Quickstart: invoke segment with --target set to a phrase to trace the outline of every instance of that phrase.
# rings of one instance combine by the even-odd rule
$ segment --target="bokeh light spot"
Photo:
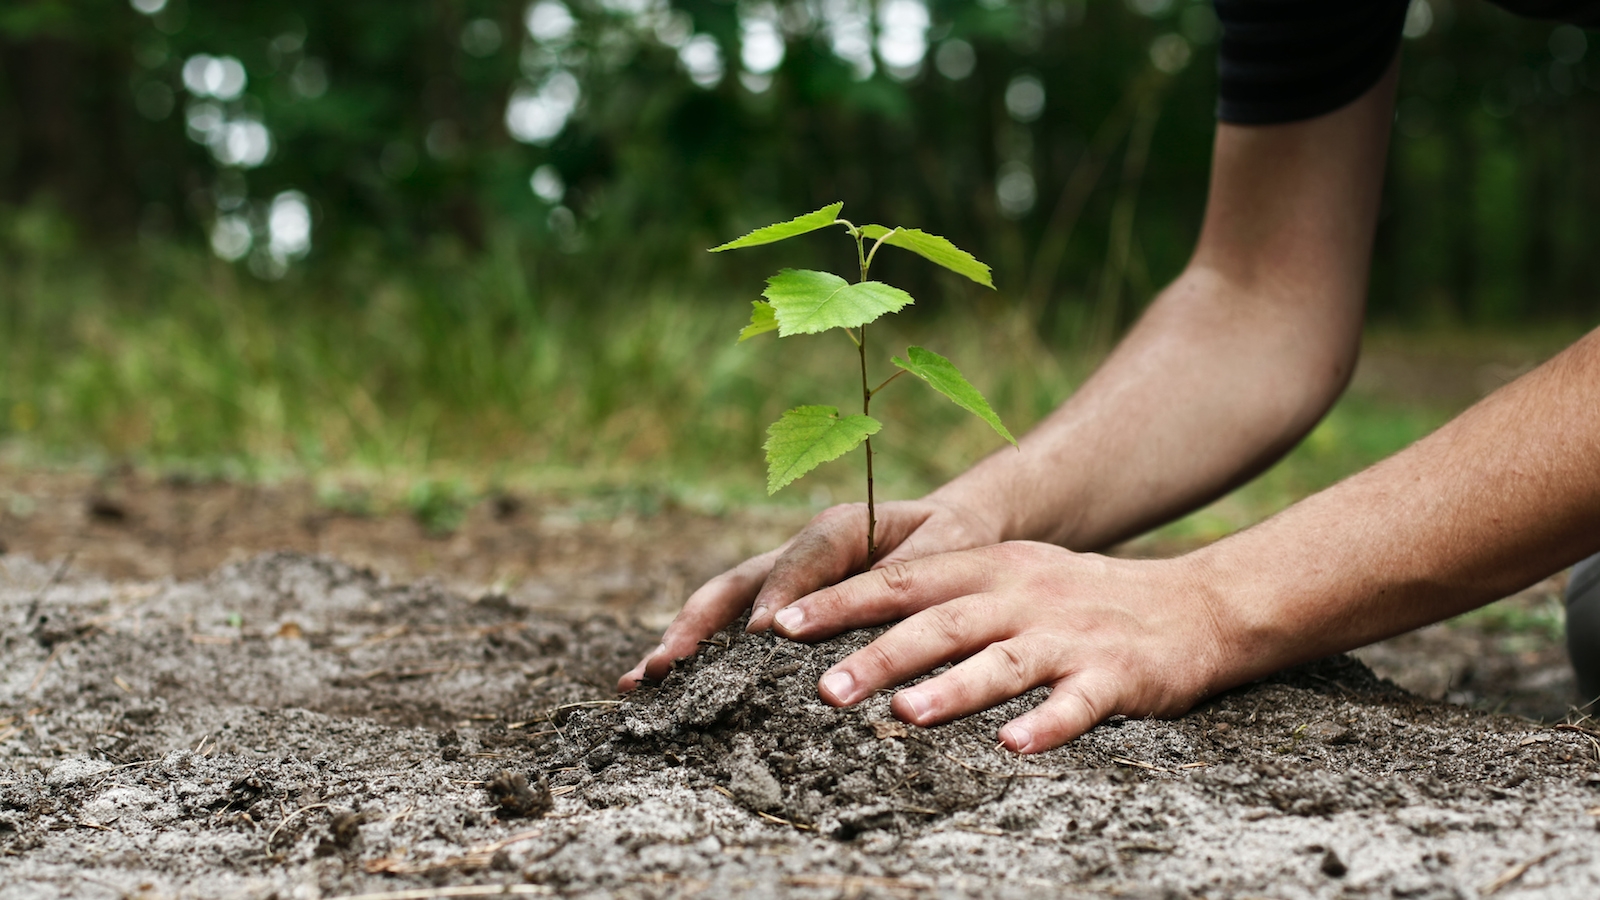
[[[565,183],[558,169],[553,164],[545,164],[536,168],[530,178],[530,187],[533,193],[542,200],[551,203],[558,203],[563,199],[566,190]]]
[[[529,34],[536,40],[544,43],[557,44],[566,42],[576,27],[576,21],[567,6],[559,0],[540,0],[528,7],[525,17],[525,26]]]
[[[1038,119],[1044,110],[1046,99],[1045,89],[1042,83],[1036,76],[1029,74],[1015,76],[1009,83],[1004,94],[1005,105],[1010,116],[1018,122],[1029,123]]]
[[[976,65],[976,54],[971,44],[961,39],[949,39],[940,44],[935,54],[935,66],[941,75],[951,80],[963,80],[971,75]]]
[[[705,34],[696,34],[679,49],[679,60],[696,86],[709,89],[720,83],[724,74],[724,64],[720,47],[712,36]]]

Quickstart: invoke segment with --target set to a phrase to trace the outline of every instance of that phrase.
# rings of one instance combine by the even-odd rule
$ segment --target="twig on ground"
[[[1569,724],[1559,724],[1552,727],[1556,730],[1574,732],[1580,734],[1589,742],[1595,761],[1600,762],[1600,739],[1600,733],[1577,725]]]
[[[795,875],[784,878],[786,884],[799,887],[832,888],[841,889],[846,896],[858,895],[865,888],[879,888],[891,891],[928,891],[934,887],[929,882],[892,877],[848,875]]]
[[[1119,764],[1149,771],[1167,773],[1171,771],[1153,764],[1119,756],[1111,756],[1111,760]]]
[[[27,689],[27,693],[31,694],[36,690],[42,681],[47,671],[59,656],[68,642],[63,642],[55,645],[46,660],[39,668]]]
[[[442,674],[453,674],[460,670],[481,668],[483,664],[458,663],[438,664],[409,668],[395,669],[381,668],[364,673],[359,677],[364,680],[369,680],[386,677],[396,679],[416,678]]]
[[[494,855],[508,846],[543,836],[543,829],[536,829],[518,833],[497,841],[471,848],[462,856],[448,858],[436,862],[410,863],[395,857],[390,857],[368,861],[362,868],[370,874],[386,874],[409,875],[451,870],[471,871],[487,868],[491,865]]]
[[[1557,850],[1552,850],[1536,858],[1510,867],[1498,877],[1484,886],[1481,890],[1483,896],[1487,897],[1494,894],[1503,888],[1518,880],[1531,869],[1556,855]]]
[[[327,900],[431,900],[435,898],[453,898],[488,897],[510,895],[534,895],[541,896],[553,894],[555,889],[542,885],[518,884],[475,885],[440,887],[347,895],[331,898]]]
[[[788,826],[803,831],[814,831],[816,826],[795,822],[775,815],[760,811],[755,812],[761,818],[774,823]]]
[[[56,568],[49,579],[40,587],[30,599],[28,604],[31,609],[37,605],[47,593],[61,582],[76,556],[77,550],[75,549],[66,554]]]
[[[329,808],[329,804],[325,803],[319,803],[301,807],[286,815],[283,818],[270,834],[266,842],[268,847],[270,848],[277,835],[288,823],[301,813],[317,809],[325,809]]]

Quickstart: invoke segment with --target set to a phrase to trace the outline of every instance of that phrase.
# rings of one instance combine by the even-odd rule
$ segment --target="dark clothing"
[[[1336,110],[1361,96],[1381,78],[1397,51],[1409,3],[1405,0],[1214,0],[1222,31],[1219,55],[1219,119],[1234,124],[1273,124],[1307,119]],[[1600,28],[1600,0],[1495,0],[1496,4],[1524,16]]]

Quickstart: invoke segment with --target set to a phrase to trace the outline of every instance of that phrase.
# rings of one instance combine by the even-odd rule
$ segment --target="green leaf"
[[[753,310],[750,323],[741,330],[738,341],[742,342],[755,336],[775,330],[779,327],[771,304],[764,301],[752,301]]]
[[[839,416],[837,408],[829,406],[809,405],[791,409],[769,427],[767,440],[764,446],[768,465],[768,495],[772,494],[823,463],[838,458],[853,449],[881,428],[880,422],[866,415]]]
[[[757,229],[742,237],[711,249],[711,253],[762,245],[787,239],[827,227],[835,223],[844,203],[839,202],[791,220]]]
[[[815,333],[838,327],[849,328],[869,323],[886,313],[894,312],[914,302],[911,296],[898,288],[872,281],[850,284],[837,275],[821,271],[785,269],[770,278],[763,294],[770,302],[777,320],[780,336]]]
[[[896,357],[892,359],[893,364],[917,376],[961,407],[976,415],[990,425],[1004,438],[1015,446],[1017,442],[983,396],[959,371],[948,359],[938,354],[920,347],[913,346],[908,348],[909,361]]]
[[[902,228],[890,229],[880,225],[867,225],[860,229],[864,237],[874,240],[887,237],[883,243],[914,252],[939,265],[989,288],[994,289],[990,268],[943,237],[926,233],[916,229]]]

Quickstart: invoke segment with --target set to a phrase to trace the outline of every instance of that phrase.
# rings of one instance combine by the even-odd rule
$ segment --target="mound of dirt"
[[[1020,758],[995,747],[995,729],[1038,698],[1029,695],[951,725],[919,730],[891,718],[886,694],[847,711],[825,706],[814,693],[820,673],[873,636],[863,631],[810,647],[730,628],[658,684],[619,699],[606,687],[655,637],[640,626],[532,612],[496,595],[466,597],[425,584],[397,585],[329,560],[280,553],[221,570],[201,582],[116,584],[55,575],[57,567],[0,557],[0,898],[214,897],[488,896],[495,892],[573,896],[856,896],[1424,898],[1593,897],[1600,893],[1600,780],[1594,735],[1583,727],[1548,728],[1413,698],[1342,656],[1224,694],[1176,721],[1114,719],[1065,748]]]

